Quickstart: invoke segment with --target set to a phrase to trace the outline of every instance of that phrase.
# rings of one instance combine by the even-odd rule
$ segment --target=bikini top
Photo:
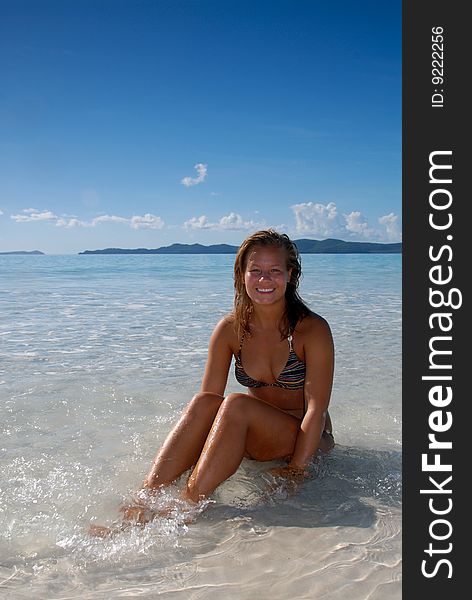
[[[268,387],[277,387],[292,390],[302,389],[304,387],[306,371],[306,363],[298,358],[292,346],[292,335],[290,334],[287,339],[289,344],[289,354],[287,362],[282,371],[274,383],[268,383],[261,381],[255,380],[246,373],[241,361],[241,351],[244,338],[244,334],[241,340],[238,354],[235,357],[235,376],[238,382],[245,387],[251,388]]]

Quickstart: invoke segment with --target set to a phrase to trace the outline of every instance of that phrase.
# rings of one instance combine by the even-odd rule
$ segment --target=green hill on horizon
[[[294,240],[300,253],[376,253],[389,254],[402,252],[402,243],[349,242],[337,239],[330,238],[323,240],[302,239]],[[135,249],[111,248],[107,248],[99,250],[86,250],[78,254],[82,255],[95,254],[235,254],[238,250],[238,246],[225,244],[203,245],[198,243],[190,244],[173,243],[175,244],[154,249],[139,248]]]

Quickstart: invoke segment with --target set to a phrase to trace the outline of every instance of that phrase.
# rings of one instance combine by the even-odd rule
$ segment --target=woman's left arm
[[[330,328],[327,322],[320,317],[316,317],[310,324],[310,329],[307,333],[305,347],[306,374],[304,391],[306,411],[301,424],[294,451],[288,467],[295,471],[305,469],[317,451],[325,425],[326,416],[332,388],[334,367],[334,347]]]

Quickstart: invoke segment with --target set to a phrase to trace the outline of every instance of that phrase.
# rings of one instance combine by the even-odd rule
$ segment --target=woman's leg
[[[246,394],[230,394],[222,403],[207,438],[199,459],[188,481],[184,497],[195,502],[211,494],[218,485],[235,473],[245,456],[261,461],[273,460],[292,455],[300,425],[299,419],[253,397]]]
[[[195,395],[182,414],[179,420],[167,437],[163,445],[156,455],[151,468],[144,482],[144,487],[153,488],[162,485],[167,485],[176,479],[184,472],[197,462],[216,415],[224,398],[218,394],[201,392]]]
[[[154,488],[171,483],[192,466],[196,464],[220,406],[224,398],[218,394],[201,392],[196,394],[183,412],[179,420],[167,437],[163,445],[156,455],[151,468],[143,485],[148,488]],[[100,537],[106,537],[122,530],[131,524],[144,524],[152,520],[158,514],[148,507],[146,502],[138,498],[133,504],[121,507],[123,522],[118,528],[112,528],[91,524],[89,530],[89,534]]]

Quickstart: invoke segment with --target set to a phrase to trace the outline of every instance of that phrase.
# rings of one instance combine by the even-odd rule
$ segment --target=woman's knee
[[[186,411],[189,416],[200,418],[209,415],[216,415],[224,399],[221,395],[209,392],[199,392],[195,394],[187,407]]]
[[[223,401],[219,410],[219,414],[223,419],[239,420],[243,420],[247,419],[251,405],[255,400],[250,398],[248,395],[239,393],[230,393]]]

